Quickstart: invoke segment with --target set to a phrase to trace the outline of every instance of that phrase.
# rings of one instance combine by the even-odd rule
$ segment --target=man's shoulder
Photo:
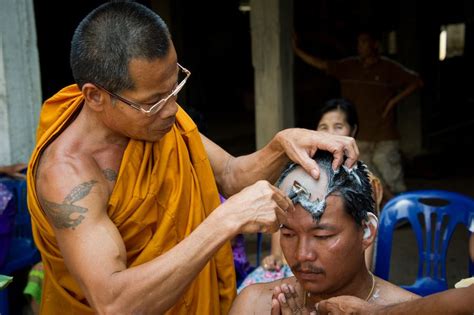
[[[417,295],[400,287],[380,278],[377,278],[377,286],[379,291],[374,293],[379,297],[378,300],[383,304],[390,304],[403,302],[419,298],[420,296]],[[376,300],[373,302],[377,303]]]
[[[244,288],[240,293],[237,298],[235,303],[239,305],[239,309],[241,310],[245,308],[253,313],[258,314],[264,313],[267,314],[271,312],[271,307],[273,291],[274,288],[283,284],[284,283],[295,285],[294,277],[285,278],[264,283],[258,283],[252,284]]]
[[[35,176],[36,182],[42,184],[36,188],[43,192],[46,190],[57,191],[67,190],[76,185],[93,180],[102,183],[103,173],[99,165],[92,155],[82,151],[78,147],[75,151],[72,146],[66,145],[60,141],[56,141],[47,147],[40,158]]]
[[[275,280],[270,282],[260,283],[256,283],[249,285],[243,289],[239,295],[243,294],[251,296],[256,296],[256,294],[261,295],[266,295],[271,296],[273,288],[283,283],[283,279],[278,279],[280,280]]]
[[[414,72],[403,65],[397,61],[385,56],[381,56],[380,59],[380,64],[386,67],[397,68],[404,71],[409,72]]]

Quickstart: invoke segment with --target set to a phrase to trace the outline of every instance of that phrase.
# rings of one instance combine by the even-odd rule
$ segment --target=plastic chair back
[[[375,274],[388,281],[393,235],[397,222],[407,219],[414,231],[418,248],[419,262],[416,282],[411,285],[402,285],[403,288],[422,296],[428,295],[448,289],[446,274],[446,257],[449,243],[457,225],[462,224],[468,228],[474,225],[474,199],[458,193],[440,190],[421,190],[401,194],[395,197],[387,203],[381,212],[376,249],[376,255]],[[474,266],[469,258],[469,272],[472,277]]]

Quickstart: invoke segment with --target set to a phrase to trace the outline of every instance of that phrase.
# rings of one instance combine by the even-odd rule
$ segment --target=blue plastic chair
[[[5,177],[1,177],[0,182],[6,186],[14,195],[16,202],[17,212],[15,218],[15,225],[13,235],[8,253],[4,263],[0,267],[0,274],[7,275],[11,275],[16,271],[29,267],[30,268],[35,264],[40,261],[40,254],[33,241],[31,225],[31,220],[27,205],[26,180],[13,179]],[[0,315],[9,315],[8,294],[8,288],[0,291]]]
[[[440,190],[420,190],[401,194],[395,197],[386,204],[381,212],[376,250],[375,274],[388,281],[392,245],[393,233],[398,221],[408,220],[415,234],[418,247],[419,262],[416,282],[411,285],[400,285],[405,289],[422,296],[428,295],[448,289],[446,274],[446,256],[450,240],[457,225],[461,224],[469,228],[474,222],[474,199],[457,193]],[[469,272],[472,277],[474,271],[474,266],[469,258]]]

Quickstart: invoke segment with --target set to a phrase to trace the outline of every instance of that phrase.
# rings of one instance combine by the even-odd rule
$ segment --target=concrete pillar
[[[22,162],[28,162],[35,143],[35,135],[41,103],[41,90],[38,53],[36,39],[36,30],[33,4],[33,0],[1,0],[0,19],[0,144],[0,165]]]
[[[251,11],[250,17],[252,44],[252,60],[255,73],[255,106],[256,144],[257,148],[261,148],[280,130],[294,126],[293,83],[293,55],[291,46],[293,7],[292,0],[250,0]]]

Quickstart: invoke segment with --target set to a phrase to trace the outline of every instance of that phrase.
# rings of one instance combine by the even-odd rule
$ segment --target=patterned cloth
[[[243,234],[238,234],[232,242],[232,248],[235,268],[237,280],[237,287],[242,282],[253,269],[248,260],[245,250],[245,242]]]
[[[247,286],[256,283],[264,283],[273,281],[284,278],[294,276],[289,266],[285,264],[277,271],[270,271],[266,270],[261,266],[257,268],[251,273],[249,274],[238,288],[238,294]]]

